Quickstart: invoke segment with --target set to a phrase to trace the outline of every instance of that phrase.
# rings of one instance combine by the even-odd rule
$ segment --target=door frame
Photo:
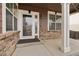
[[[38,39],[39,37],[39,12],[30,11],[32,12],[30,13],[26,10],[18,10],[18,30],[21,31],[20,34],[20,39],[27,39],[31,39],[35,38],[35,28],[34,30],[35,26],[33,26],[33,31],[32,29],[33,33],[33,36],[31,37],[26,37],[24,38],[23,33],[23,26],[22,28],[23,24],[23,20],[22,17],[23,19],[23,14],[24,14],[28,15],[26,14],[31,15],[38,15],[38,27],[37,25],[38,29],[37,32],[38,32],[37,36],[38,34]],[[34,16],[33,17],[34,19]]]

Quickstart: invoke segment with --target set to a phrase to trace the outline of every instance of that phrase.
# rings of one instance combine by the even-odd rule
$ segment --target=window
[[[17,30],[17,18],[14,17],[14,30]]]
[[[17,19],[16,15],[17,11],[17,4],[15,3],[6,3],[6,31],[16,31],[17,29]]]
[[[12,19],[13,21],[12,17],[13,17],[11,13],[7,10],[6,11],[6,31],[10,31],[14,29],[12,28],[13,24],[12,26]]]
[[[17,18],[17,12],[18,6],[15,2],[14,4],[14,14]]]
[[[48,31],[56,31],[61,30],[61,14],[53,12],[48,11]]]
[[[61,30],[61,15],[56,15],[56,23],[55,21],[56,25],[56,30]]]
[[[6,7],[12,12],[13,12],[13,3],[6,3]]]

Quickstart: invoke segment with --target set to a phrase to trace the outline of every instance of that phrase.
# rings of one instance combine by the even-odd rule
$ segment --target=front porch
[[[70,39],[70,45],[71,51],[67,53],[63,53],[60,49],[58,45],[59,39],[55,39],[57,40],[47,40],[43,41],[45,40],[38,42],[29,43],[21,44],[17,44],[17,47],[13,55],[14,56],[79,56],[79,47],[78,43],[79,45],[79,40]]]
[[[3,18],[3,25],[2,23],[3,27],[3,34],[4,32],[6,33],[8,31],[20,31],[20,39],[18,41],[26,40],[29,39],[29,40],[32,39],[34,40],[34,38],[38,38],[40,41],[41,42],[30,43],[26,43],[26,42],[23,44],[17,44],[16,50],[13,55],[39,55],[37,56],[42,55],[50,55],[48,56],[53,55],[73,55],[77,52],[79,52],[79,48],[76,47],[79,47],[78,45],[79,41],[78,40],[70,39],[69,36],[70,35],[69,30],[70,32],[69,25],[69,18],[70,14],[75,13],[73,12],[78,12],[78,9],[75,9],[76,4],[60,3],[52,4],[54,3],[50,4],[34,4],[28,3],[30,4],[24,3],[25,4],[19,3],[18,6],[17,15],[15,18],[15,14],[12,14],[14,17],[10,19],[9,17],[11,16],[12,11],[9,10],[9,4],[6,8],[6,4],[3,4],[3,11],[4,11],[3,13],[4,15],[6,11],[6,13],[5,18],[3,14]],[[9,25],[11,24],[12,26]],[[5,5],[5,9],[4,7]],[[78,5],[77,6],[78,8]],[[13,21],[10,21],[11,20]],[[11,22],[13,23],[10,23]]]
[[[68,4],[64,3],[66,4],[56,3],[57,4],[53,3],[50,4],[46,3],[48,4],[43,4],[37,3],[39,4],[34,4],[28,3],[30,4],[25,4],[19,3],[18,12],[19,10],[18,15],[18,20],[19,18],[18,23],[19,21],[18,26],[18,30],[22,31],[21,32],[20,35],[20,39],[22,39],[35,38],[35,37],[39,38],[40,41],[45,40],[43,41],[48,40],[60,39],[57,41],[61,41],[56,45],[59,45],[61,51],[65,52],[69,52],[70,51],[69,38],[69,25],[68,27],[69,23],[69,15],[71,11],[69,13],[70,4],[66,3]]]

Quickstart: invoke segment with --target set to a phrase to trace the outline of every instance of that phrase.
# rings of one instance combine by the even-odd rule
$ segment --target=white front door
[[[20,10],[19,13],[19,21],[18,19],[19,30],[21,31],[20,35],[20,39],[31,39],[35,38],[36,35],[39,39],[39,13],[37,12],[33,12],[32,10],[30,14],[28,11],[24,10]]]

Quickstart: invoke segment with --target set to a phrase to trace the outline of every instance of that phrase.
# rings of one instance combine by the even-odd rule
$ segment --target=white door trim
[[[23,27],[21,26],[23,26],[23,22],[22,19],[23,21],[22,17],[23,19],[22,15],[24,14],[33,15],[38,15],[38,35],[37,33],[39,39],[39,13],[37,12],[30,11],[32,12],[30,13],[29,14],[27,10],[18,10],[18,30],[21,31],[20,34],[20,39],[31,39],[35,37],[35,33],[34,35],[35,31],[34,26],[33,29],[33,33],[32,37],[27,36],[29,37],[25,37],[21,34],[24,33],[22,31]],[[33,17],[34,19],[34,16]]]
[[[38,15],[37,24],[37,28],[38,28],[37,32],[38,33],[33,35],[38,35],[38,39],[39,37],[39,12],[33,12],[34,17],[36,15]]]

